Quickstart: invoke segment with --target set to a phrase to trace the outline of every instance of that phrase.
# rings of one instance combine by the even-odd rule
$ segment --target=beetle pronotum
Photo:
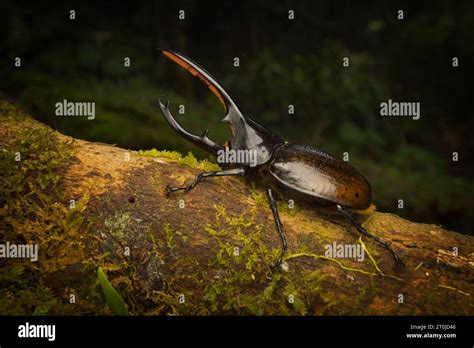
[[[198,174],[192,183],[183,187],[167,187],[167,196],[174,192],[182,190],[188,192],[205,178],[225,176],[250,176],[265,183],[267,187],[267,197],[281,241],[282,248],[276,262],[277,267],[281,265],[287,245],[274,196],[273,190],[284,195],[289,193],[297,199],[315,203],[321,206],[335,206],[338,212],[351,222],[360,233],[374,240],[389,251],[398,263],[403,264],[400,258],[385,241],[370,233],[357,222],[346,209],[360,210],[368,208],[371,203],[371,188],[364,176],[346,162],[338,160],[321,150],[305,145],[289,144],[273,133],[247,116],[244,116],[227,93],[207,71],[196,63],[179,53],[165,49],[161,49],[164,55],[204,82],[224,106],[225,116],[222,121],[228,123],[232,132],[231,140],[224,146],[209,139],[207,130],[200,136],[191,133],[182,128],[169,111],[169,102],[164,103],[162,96],[158,104],[169,125],[180,135],[211,154],[215,155],[227,149],[255,151],[257,161],[254,166],[249,163],[226,164],[222,171],[206,172]]]

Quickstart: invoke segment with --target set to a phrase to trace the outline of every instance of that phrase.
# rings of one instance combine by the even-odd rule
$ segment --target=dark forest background
[[[474,1],[412,2],[378,1],[237,1],[59,2],[55,3],[4,1],[0,5],[0,91],[29,110],[36,118],[69,135],[87,140],[111,143],[130,149],[162,149],[194,152],[200,158],[208,156],[177,136],[166,124],[157,106],[158,97],[163,94],[171,101],[173,112],[187,129],[200,133],[208,128],[210,138],[224,142],[229,136],[228,127],[218,121],[224,116],[219,102],[198,80],[160,56],[156,47],[167,47],[184,53],[209,70],[226,89],[244,112],[291,142],[313,145],[341,158],[343,152],[350,152],[350,162],[366,175],[372,185],[374,202],[380,210],[394,212],[411,220],[441,224],[448,228],[471,234],[474,220],[473,151],[473,57]],[[380,117],[380,103],[388,100],[421,102],[421,119]],[[63,101],[96,101],[96,119],[55,117],[55,103]],[[178,115],[178,104],[186,105],[186,115]],[[350,67],[342,67],[342,57],[350,57]],[[14,57],[21,57],[22,68],[14,67]],[[405,209],[397,209],[397,199],[404,199]],[[76,20],[69,20],[69,10],[76,10]],[[459,67],[452,67],[452,57],[459,57]],[[288,115],[288,104],[295,106],[295,115]],[[459,152],[459,162],[452,162],[452,152]],[[295,10],[295,20],[288,20],[289,9]],[[131,67],[124,67],[124,57],[130,57]],[[185,10],[185,21],[178,18],[179,10]],[[404,10],[404,20],[397,19],[399,9]],[[234,67],[234,57],[240,57],[240,67]]]

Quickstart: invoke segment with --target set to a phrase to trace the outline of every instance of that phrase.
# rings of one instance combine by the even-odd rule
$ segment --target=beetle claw
[[[289,270],[289,266],[287,262],[284,261],[280,263],[279,268],[284,271],[287,272]]]
[[[270,268],[274,271],[282,271],[286,272],[289,270],[289,266],[287,262],[283,261],[277,261],[277,262],[271,265]]]
[[[171,185],[167,185],[165,188],[165,192],[167,197],[169,197],[171,194],[173,192],[171,187],[169,186]]]

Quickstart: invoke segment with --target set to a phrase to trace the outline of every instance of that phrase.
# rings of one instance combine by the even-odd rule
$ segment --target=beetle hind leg
[[[339,205],[337,205],[337,211],[341,213],[345,218],[349,220],[360,233],[372,239],[382,246],[390,252],[397,263],[397,264],[405,266],[404,265],[404,263],[387,242],[374,235],[369,232],[358,223],[352,216],[352,215]]]

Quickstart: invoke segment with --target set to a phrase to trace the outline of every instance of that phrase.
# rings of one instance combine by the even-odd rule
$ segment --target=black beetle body
[[[373,239],[390,251],[398,263],[403,263],[386,242],[366,231],[345,208],[361,210],[368,208],[371,203],[371,188],[364,176],[348,163],[341,161],[318,149],[305,145],[289,144],[261,125],[250,118],[243,115],[227,93],[207,71],[194,62],[179,53],[168,50],[161,50],[164,55],[204,82],[223,104],[226,114],[222,121],[228,123],[231,129],[232,136],[228,145],[220,145],[209,139],[207,130],[200,136],[189,133],[180,126],[170,112],[168,105],[160,99],[160,108],[171,127],[182,136],[205,150],[215,155],[224,150],[241,150],[252,151],[257,155],[254,167],[248,163],[221,164],[223,171],[200,173],[190,185],[183,187],[167,187],[167,195],[180,190],[188,191],[192,189],[203,179],[207,177],[230,176],[250,176],[268,185],[267,194],[274,218],[282,243],[282,249],[276,263],[280,267],[286,248],[286,242],[272,190],[301,201],[312,202],[322,206],[336,206],[337,210],[355,226],[359,232]]]

